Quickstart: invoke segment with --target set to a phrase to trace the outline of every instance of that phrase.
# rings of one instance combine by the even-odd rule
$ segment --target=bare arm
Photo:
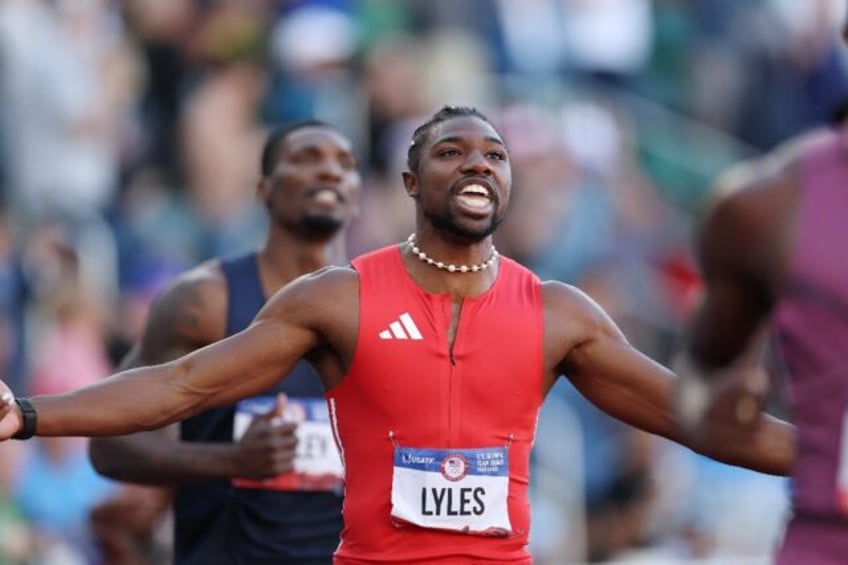
[[[184,275],[153,302],[142,338],[122,361],[119,370],[126,370],[170,361],[224,336],[225,294],[226,290],[218,273],[206,266],[202,266]],[[92,464],[99,473],[114,479],[147,484],[166,484],[201,478],[213,468],[217,472],[230,467],[228,453],[233,450],[227,445],[180,445],[178,424],[172,424],[158,430],[111,438],[92,438],[89,449]]]
[[[166,486],[203,480],[238,477],[247,478],[267,478],[291,471],[297,442],[294,433],[295,424],[276,424],[271,421],[280,411],[275,410],[267,415],[256,419],[241,440],[235,443],[180,441],[178,425],[172,424],[159,430],[138,433],[124,436],[92,438],[89,451],[91,460],[98,473],[117,480],[141,484]]]
[[[729,366],[752,346],[758,330],[769,314],[776,300],[782,280],[788,250],[790,217],[786,214],[794,202],[794,191],[791,169],[779,156],[763,161],[740,165],[722,176],[715,190],[717,195],[698,230],[696,246],[697,256],[705,287],[704,297],[696,312],[687,341],[687,353],[694,362],[708,370]]]
[[[183,476],[190,472],[191,458],[183,458],[183,451],[177,448],[179,431],[176,423],[157,430],[116,437],[92,438],[89,444],[89,456],[95,470],[102,475],[117,480],[143,484],[158,485],[180,482]],[[118,370],[125,370],[152,364],[141,361],[141,345],[136,345],[124,359]]]
[[[782,287],[790,255],[794,209],[797,193],[794,177],[793,148],[792,144],[766,158],[738,165],[720,177],[716,187],[713,205],[707,211],[698,231],[696,249],[705,288],[703,299],[696,311],[684,347],[675,365],[680,377],[676,402],[681,423],[692,434],[704,435],[712,431],[706,421],[708,413],[717,411],[721,388],[736,387],[739,406],[757,406],[763,402],[767,386],[752,389],[744,380],[751,370],[740,371],[739,367],[760,365],[759,352],[768,319]],[[750,417],[752,409],[728,415],[742,428],[755,421]]]
[[[89,449],[91,461],[100,474],[117,480],[154,485],[168,485],[200,480],[239,476],[252,478],[272,476],[289,470],[296,442],[291,425],[272,427],[270,421],[273,414],[256,420],[241,442],[235,443],[179,441],[179,424],[172,424],[158,430],[116,437],[92,438]],[[208,263],[184,275],[154,302],[142,338],[122,362],[120,369],[125,370],[169,361],[222,338],[225,334],[227,305],[225,283],[219,270]]]
[[[764,417],[754,434],[733,434],[732,441],[713,441],[701,444],[684,435],[675,420],[673,400],[675,375],[631,346],[611,319],[588,297],[576,290],[557,283],[547,283],[545,291],[547,339],[570,343],[554,370],[558,374],[566,374],[582,394],[597,407],[616,418],[645,431],[665,437],[719,461],[771,474],[787,475],[794,458],[794,432],[792,426],[770,417]],[[560,353],[551,347],[551,351],[556,357]]]
[[[65,394],[33,397],[32,402],[38,413],[37,435],[109,436],[159,428],[212,407],[228,404],[266,390],[288,372],[301,357],[325,340],[318,320],[328,319],[328,298],[349,292],[352,271],[345,269],[328,269],[320,273],[299,279],[275,295],[246,330],[167,363],[124,371],[97,384]],[[0,438],[7,439],[21,428],[21,412],[0,403],[0,413],[8,412],[0,422]],[[8,389],[3,385],[0,392]]]

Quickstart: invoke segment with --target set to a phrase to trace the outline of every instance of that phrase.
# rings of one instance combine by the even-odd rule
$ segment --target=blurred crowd
[[[259,245],[265,221],[254,199],[261,145],[271,126],[316,117],[337,125],[355,140],[365,181],[362,211],[349,237],[350,256],[405,239],[413,227],[412,206],[399,181],[413,128],[443,104],[476,105],[497,123],[510,148],[515,187],[510,215],[496,236],[498,249],[547,277],[579,285],[602,305],[642,351],[668,363],[700,288],[690,249],[691,228],[710,197],[710,183],[726,165],[773,148],[791,135],[835,119],[848,89],[848,66],[837,35],[845,0],[62,0],[1,0],[0,5],[0,373],[18,395],[60,392],[105,378],[140,332],[150,300],[176,273],[205,258],[238,254]],[[589,406],[565,381],[552,392],[540,419],[534,462],[534,554],[539,564],[624,561],[664,562],[754,560],[768,556],[787,508],[785,481],[719,465],[618,424]],[[99,563],[101,553],[89,519],[93,506],[124,487],[97,476],[88,463],[84,440],[52,438],[0,445],[0,564]]]

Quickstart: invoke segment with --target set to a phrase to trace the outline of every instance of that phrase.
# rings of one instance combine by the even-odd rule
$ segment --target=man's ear
[[[259,180],[256,187],[256,197],[261,201],[267,203],[270,196],[271,190],[271,183],[267,177],[263,176]]]
[[[403,183],[406,191],[409,196],[415,199],[417,199],[419,195],[419,188],[417,176],[413,172],[409,171],[405,171],[402,173]]]

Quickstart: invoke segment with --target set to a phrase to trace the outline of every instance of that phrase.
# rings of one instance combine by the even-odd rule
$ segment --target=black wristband
[[[27,398],[15,398],[15,401],[20,409],[22,417],[22,424],[21,428],[16,434],[12,436],[12,439],[23,440],[29,439],[35,435],[36,430],[37,414],[33,406]]]

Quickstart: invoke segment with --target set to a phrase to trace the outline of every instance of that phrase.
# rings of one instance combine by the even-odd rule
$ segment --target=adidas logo
[[[389,325],[389,329],[383,331],[379,333],[379,338],[388,340],[395,339],[406,339],[419,340],[424,339],[409,313],[404,313],[400,315],[398,320],[393,322]]]

